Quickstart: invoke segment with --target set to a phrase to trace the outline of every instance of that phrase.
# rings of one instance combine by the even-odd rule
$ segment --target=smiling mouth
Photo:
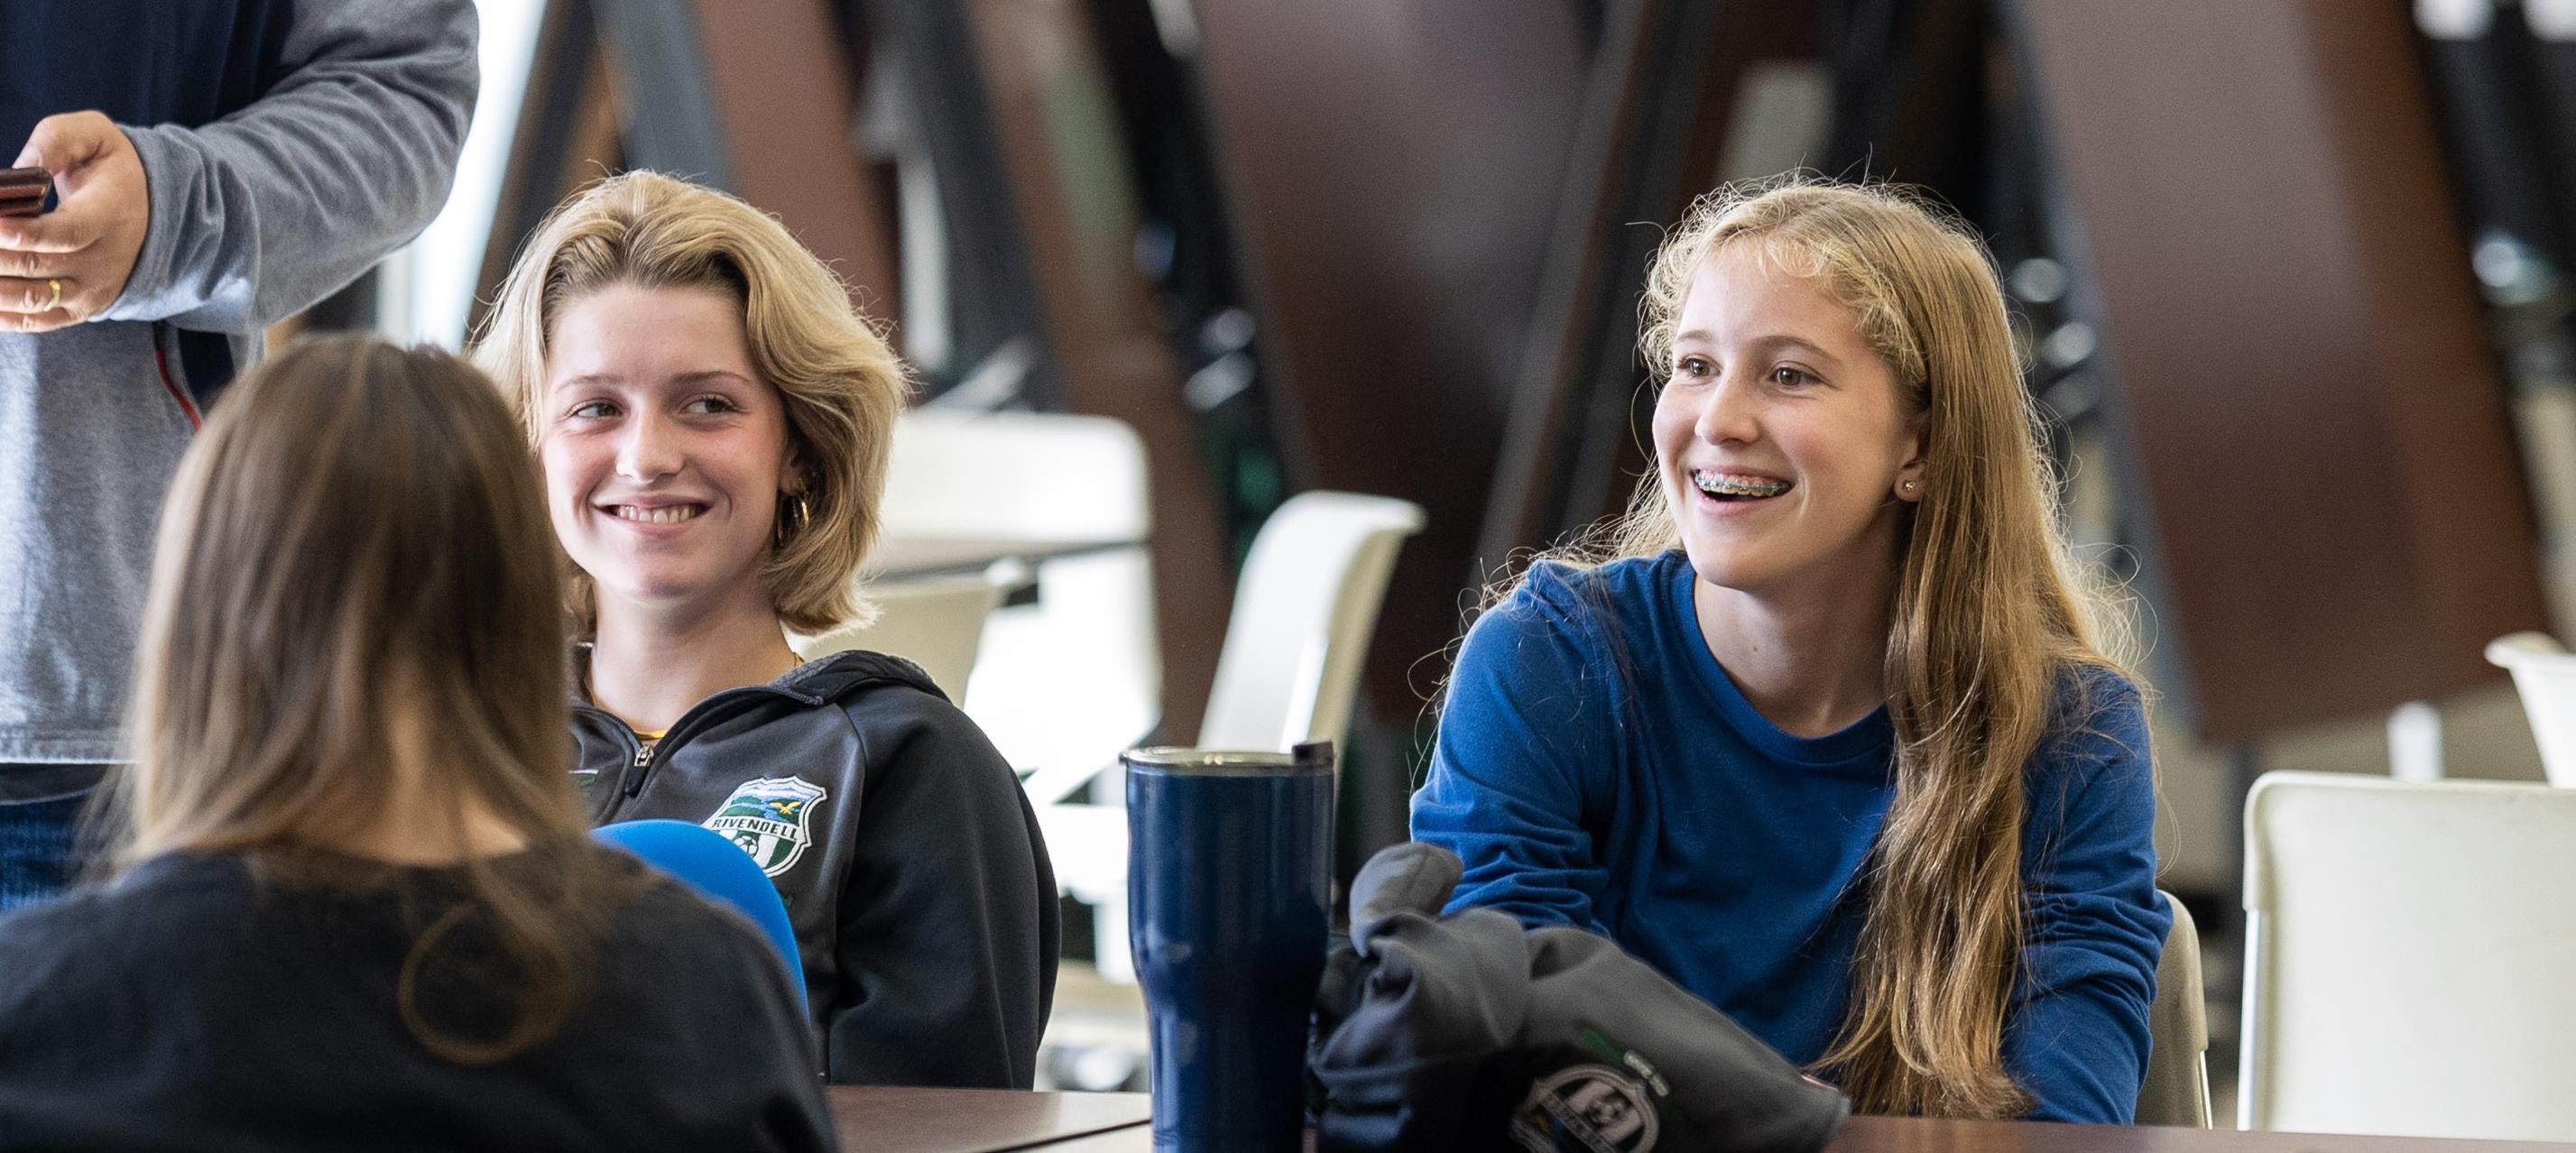
[[[648,524],[675,524],[693,519],[706,511],[706,506],[699,504],[653,506],[613,505],[605,508],[616,519]]]
[[[1689,475],[1692,484],[1704,495],[1719,501],[1744,501],[1766,499],[1784,494],[1793,486],[1792,482],[1740,474],[1692,470]]]

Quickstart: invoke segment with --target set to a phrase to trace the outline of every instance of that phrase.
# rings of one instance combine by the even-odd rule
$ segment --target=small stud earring
[[[1911,493],[1917,489],[1917,482],[1910,478],[1901,482],[1901,487],[1904,492]]]

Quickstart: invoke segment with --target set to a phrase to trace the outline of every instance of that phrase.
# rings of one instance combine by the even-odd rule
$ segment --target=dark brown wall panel
[[[1407,679],[1416,662],[1452,641],[1534,305],[1591,51],[1577,6],[1546,0],[1197,0],[1210,128],[1261,330],[1262,355],[1292,486],[1389,493],[1424,505],[1429,524],[1399,560],[1370,660],[1368,698],[1388,718],[1413,716],[1445,662]]]
[[[1062,375],[1067,403],[1074,411],[1116,417],[1132,425],[1146,445],[1157,619],[1163,665],[1163,739],[1195,739],[1231,609],[1233,588],[1216,507],[1191,417],[1182,400],[1180,366],[1156,320],[1148,285],[1133,258],[1138,214],[1108,79],[1087,17],[1073,0],[972,0],[966,5],[1007,179],[1022,222],[1050,350]]]
[[[2349,0],[2022,0],[2012,12],[2095,289],[2134,458],[2149,508],[2170,614],[2162,622],[2163,644],[2180,645],[2201,730],[2224,741],[2444,695],[2496,675],[2479,657],[2487,638],[2544,621],[2527,492],[2443,162],[2406,4]]]
[[[614,7],[588,0],[557,0],[546,8],[485,257],[473,322],[478,329],[517,250],[547,212],[575,190],[632,162],[721,186],[780,219],[849,284],[855,304],[890,329],[898,313],[892,227],[888,208],[855,143],[855,79],[823,0],[785,0],[733,7],[709,2],[696,8]],[[643,45],[671,50],[640,60],[619,58],[619,50]],[[641,127],[660,153],[626,138]],[[688,85],[672,84],[671,69],[685,69]]]
[[[1714,188],[1741,86],[1757,61],[1812,55],[1818,15],[1813,0],[1616,0],[1604,7],[1601,42],[1589,69],[1589,88],[1569,152],[1548,251],[1476,556],[1492,565],[1624,510],[1639,476],[1653,468],[1645,431],[1657,396],[1654,367],[1639,363],[1639,303],[1651,254],[1694,199]]]
[[[765,0],[759,3],[697,0],[698,29],[736,195],[779,218],[850,284],[855,301],[870,317],[890,329],[899,314],[893,226],[888,205],[856,146],[856,78],[825,0]]]

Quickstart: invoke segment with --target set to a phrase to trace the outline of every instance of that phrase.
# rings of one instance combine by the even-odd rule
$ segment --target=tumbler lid
[[[1129,748],[1120,757],[1129,767],[1171,772],[1229,774],[1269,774],[1293,770],[1330,770],[1334,763],[1334,745],[1329,741],[1302,743],[1289,752],[1221,750],[1168,746]]]

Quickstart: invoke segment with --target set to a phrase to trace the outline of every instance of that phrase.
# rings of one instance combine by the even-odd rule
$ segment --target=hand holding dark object
[[[42,213],[51,190],[51,174],[42,168],[11,168],[0,171],[0,217],[31,216]]]
[[[111,306],[122,293],[138,258],[150,221],[150,198],[141,159],[125,133],[102,112],[89,111],[49,116],[38,123],[15,163],[53,172],[58,201],[52,212],[30,217],[0,216],[0,331],[44,333],[89,319]]]

